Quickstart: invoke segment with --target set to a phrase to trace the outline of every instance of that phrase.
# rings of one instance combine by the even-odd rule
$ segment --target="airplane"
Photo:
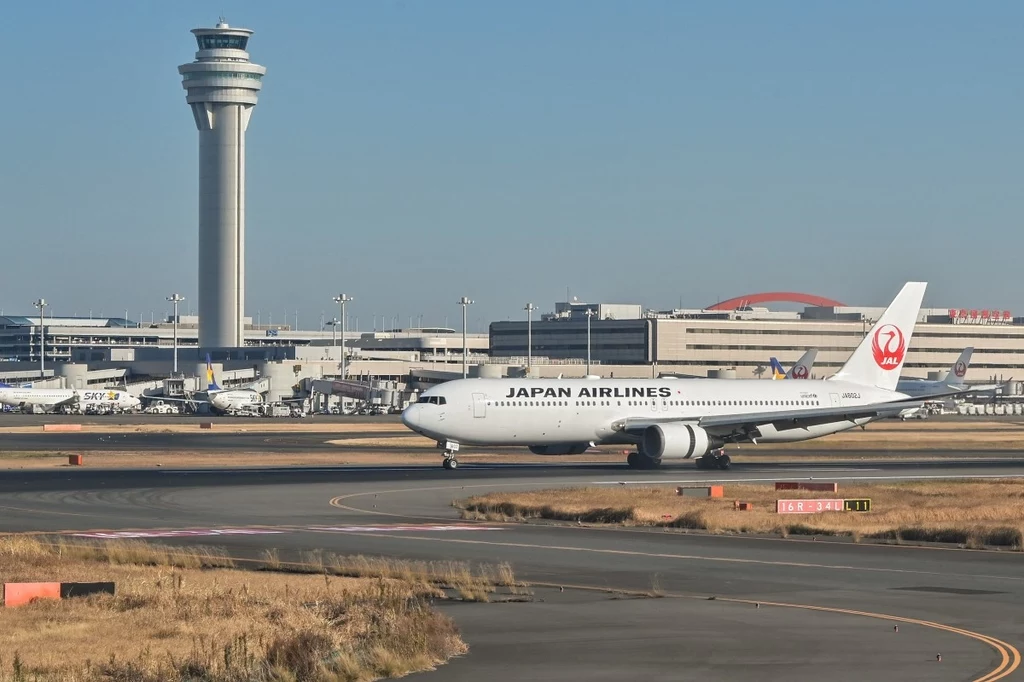
[[[249,388],[233,389],[225,389],[218,385],[215,378],[210,355],[206,354],[206,374],[207,382],[206,399],[180,398],[162,396],[152,396],[153,399],[165,402],[179,402],[189,404],[208,403],[214,411],[231,415],[262,415],[265,411],[266,407],[262,394],[254,389]]]
[[[806,379],[810,378],[812,369],[817,353],[817,349],[808,349],[787,373],[775,356],[770,358],[770,364],[773,374],[773,379]]]
[[[965,384],[963,379],[968,369],[974,348],[966,347],[952,366],[944,379],[940,380],[926,380],[909,378],[899,379],[896,390],[904,394],[920,398],[934,397],[947,397],[952,393],[965,392],[972,389]],[[989,387],[978,387],[982,390]]]
[[[47,388],[16,387],[0,383],[0,405],[32,410],[40,409],[45,412],[60,411],[68,413],[84,413],[87,409],[102,410],[134,410],[141,407],[141,400],[127,391],[114,389],[91,389],[87,390]]]
[[[261,413],[264,409],[264,400],[262,394],[252,388],[236,389],[224,389],[217,384],[209,354],[205,357],[207,364],[206,369],[208,386],[207,391],[207,399],[212,408],[228,414],[253,413]]]
[[[847,430],[879,419],[893,417],[922,404],[895,390],[927,285],[921,281],[907,283],[838,373],[828,379],[778,382],[753,379],[615,379],[593,378],[552,380],[530,379],[459,379],[430,388],[402,413],[402,422],[413,431],[437,441],[445,469],[457,469],[457,453],[462,445],[527,446],[534,454],[580,454],[596,444],[629,444],[638,447],[626,457],[630,468],[657,468],[663,460],[694,459],[698,468],[729,468],[731,461],[724,447],[729,444],[803,441]]]

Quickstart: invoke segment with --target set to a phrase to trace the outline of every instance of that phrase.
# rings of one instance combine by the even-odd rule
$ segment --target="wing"
[[[685,422],[694,423],[705,429],[708,433],[723,439],[728,442],[746,441],[759,438],[761,427],[770,425],[778,431],[806,428],[818,425],[837,422],[896,417],[906,411],[923,406],[924,401],[919,399],[908,399],[870,405],[842,407],[828,407],[816,409],[706,416],[695,418],[677,417],[624,419],[613,424],[611,428],[639,437],[646,428],[652,425],[669,422]]]

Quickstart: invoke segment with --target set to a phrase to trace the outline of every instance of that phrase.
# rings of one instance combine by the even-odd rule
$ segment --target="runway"
[[[658,530],[593,528],[543,523],[517,525],[461,521],[451,500],[491,490],[604,484],[809,478],[848,480],[983,476],[1024,476],[1023,460],[1002,459],[989,461],[741,464],[729,472],[699,472],[684,466],[637,472],[611,465],[466,466],[452,473],[436,467],[347,467],[186,470],[81,470],[0,472],[0,530],[65,533],[82,537],[140,537],[162,542],[217,545],[239,558],[256,558],[267,548],[276,548],[283,560],[304,560],[313,552],[384,555],[413,559],[511,563],[519,578],[535,584],[535,602],[523,604],[441,604],[460,623],[471,654],[417,678],[443,680],[681,679],[791,680],[795,677],[846,680],[994,680],[1020,677],[1018,646],[1024,637],[1024,556],[1016,552],[982,552],[831,541],[719,536]],[[634,594],[654,592],[664,598],[638,598]]]

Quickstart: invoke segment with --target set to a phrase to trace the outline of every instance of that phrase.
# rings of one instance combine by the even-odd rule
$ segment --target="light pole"
[[[174,293],[165,300],[172,302],[173,308],[173,364],[172,375],[177,375],[178,371],[178,304],[186,298],[176,293]]]
[[[337,326],[340,322],[335,318],[326,323],[332,326],[332,337],[333,345],[337,346]]]
[[[587,316],[587,342],[586,365],[586,371],[587,375],[591,375],[591,318],[598,313],[588,307],[584,314]]]
[[[536,308],[533,303],[528,303],[524,308],[528,313],[528,330],[527,328],[528,335],[527,372],[527,376],[530,376],[532,369],[532,313]]]
[[[48,305],[45,299],[41,298],[33,303],[34,307],[38,308],[40,312],[40,380],[44,380],[44,372],[45,364],[44,355],[45,345],[44,326],[43,328],[45,307]]]
[[[355,299],[345,294],[340,294],[332,299],[340,304],[341,322],[342,327],[341,340],[341,364],[340,368],[342,381],[346,380],[345,353],[345,336],[346,304]]]
[[[474,304],[474,301],[464,296],[457,303],[463,307],[463,325],[462,334],[463,356],[462,370],[463,378],[468,378],[468,359],[467,336],[467,313],[468,305]]]

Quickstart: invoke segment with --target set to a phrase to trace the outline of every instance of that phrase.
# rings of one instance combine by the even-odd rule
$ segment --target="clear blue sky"
[[[4,238],[0,309],[26,314],[35,298],[46,296],[56,314],[164,314],[172,290],[196,301],[197,137],[175,66],[194,59],[193,27],[213,25],[222,11],[231,24],[256,30],[248,49],[269,71],[248,133],[247,312],[314,325],[339,290],[357,297],[349,311],[366,330],[373,316],[436,324],[459,319],[458,296],[474,297],[470,326],[482,331],[485,320],[519,318],[528,300],[546,310],[569,289],[583,300],[697,307],[742,293],[781,289],[813,292],[858,304],[884,304],[908,278],[931,281],[927,305],[1024,309],[1020,269],[1024,204],[1024,2],[717,2],[562,0],[507,3],[401,1],[297,3],[261,2],[44,2],[7,5],[0,32],[5,87],[0,115],[0,207]]]

